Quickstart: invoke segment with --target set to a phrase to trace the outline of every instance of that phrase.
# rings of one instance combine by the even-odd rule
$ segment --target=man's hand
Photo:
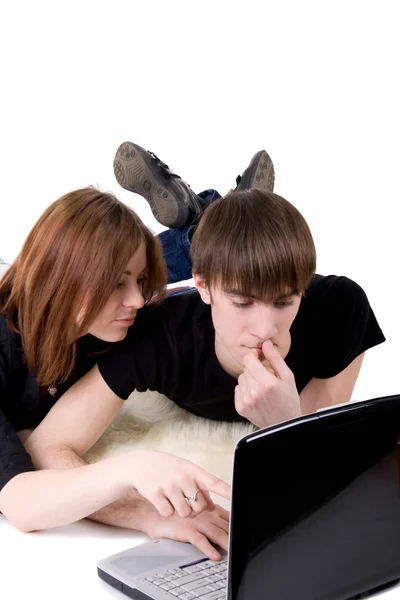
[[[260,428],[267,427],[296,417],[301,416],[300,399],[296,387],[294,376],[277,349],[269,340],[262,344],[262,351],[266,360],[260,361],[256,350],[252,350],[244,359],[244,370],[238,379],[238,384],[235,389],[235,406],[238,413]]]
[[[142,530],[153,539],[160,538],[167,538],[179,541],[191,543],[212,560],[217,561],[221,559],[220,553],[213,547],[212,543],[217,545],[227,551],[228,547],[229,519],[229,512],[217,504],[214,511],[201,513],[192,518],[182,518],[176,515],[169,517],[161,517],[152,505],[146,503],[146,509],[147,513],[144,518]]]
[[[169,517],[162,517],[154,506],[135,490],[132,490],[118,501],[105,507],[89,517],[90,519],[113,526],[117,526],[144,532],[152,538],[167,538],[191,543],[213,560],[220,560],[220,553],[213,547],[211,543],[215,544],[226,550],[228,550],[229,512],[217,504],[214,511],[206,511],[193,517],[183,518],[176,515]]]

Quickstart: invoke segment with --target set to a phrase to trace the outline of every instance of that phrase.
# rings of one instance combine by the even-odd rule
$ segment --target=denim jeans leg
[[[216,190],[212,189],[209,189],[204,191],[199,194],[198,195],[199,200],[203,208],[205,208],[215,200],[221,198],[220,194]]]
[[[174,283],[192,278],[192,264],[190,254],[190,246],[189,233],[194,228],[194,224],[187,227],[173,229],[169,229],[156,236],[160,239],[162,246],[164,259],[167,265],[168,277],[168,283]]]
[[[167,266],[168,276],[168,283],[175,283],[192,278],[192,265],[190,253],[191,239],[191,233],[195,226],[195,223],[186,227],[169,229],[158,235],[162,245],[164,258]],[[219,193],[215,190],[210,189],[200,193],[198,196],[204,209],[212,202],[220,197]]]

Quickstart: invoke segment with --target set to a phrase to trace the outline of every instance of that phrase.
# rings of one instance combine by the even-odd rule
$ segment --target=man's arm
[[[293,373],[286,364],[279,351],[269,340],[262,344],[262,350],[266,361],[261,362],[256,351],[252,350],[243,360],[244,366],[243,372],[238,379],[238,384],[235,389],[235,405],[237,412],[259,428],[264,428],[300,416],[301,412],[300,396],[297,391]]]
[[[300,395],[301,408],[302,414],[312,413],[321,408],[349,402],[363,362],[364,353],[355,358],[342,372],[333,377],[325,379],[320,379],[314,378],[305,386]]]
[[[235,405],[238,412],[258,427],[263,428],[313,412],[320,408],[342,403],[349,401],[360,370],[364,354],[359,355],[351,364],[340,373],[333,377],[325,379],[319,379],[313,378],[299,395],[297,391],[294,377],[278,350],[268,342],[264,342],[262,349],[268,363],[268,367],[259,360],[256,353],[251,352],[244,359],[245,369],[239,377],[235,392]]]

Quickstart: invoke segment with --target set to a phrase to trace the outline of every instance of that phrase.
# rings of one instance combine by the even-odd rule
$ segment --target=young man
[[[261,428],[310,412],[327,405],[349,401],[360,369],[364,351],[382,342],[384,338],[364,292],[356,283],[344,277],[313,275],[315,268],[315,251],[311,234],[304,219],[294,207],[278,195],[253,190],[231,193],[212,204],[203,215],[192,242],[194,279],[197,289],[171,296],[160,305],[148,306],[139,311],[135,323],[122,343],[98,359],[97,366],[57,403],[57,427],[64,432],[64,425],[74,421],[67,413],[75,395],[96,397],[98,403],[104,403],[104,414],[114,414],[133,390],[155,390],[164,394],[183,408],[201,417],[230,421],[247,419]],[[61,403],[66,412],[61,420]]]
[[[157,390],[194,414],[214,419],[230,421],[248,419],[260,428],[316,410],[322,406],[349,401],[366,350],[385,340],[364,292],[356,283],[344,277],[313,275],[315,268],[315,248],[306,221],[291,204],[275,194],[252,190],[231,193],[224,198],[213,202],[205,212],[193,237],[192,248],[194,277],[197,290],[170,296],[160,305],[150,305],[140,310],[125,340],[98,359],[98,363],[60,399],[27,441],[27,447],[37,468],[63,467],[81,464],[79,457],[96,441],[133,390]],[[109,523],[127,527],[128,513],[110,509]],[[212,556],[211,546],[197,535],[196,545]],[[173,533],[175,538],[193,540],[181,533],[182,521]]]
[[[218,392],[210,392],[208,380],[204,387],[204,399],[199,401],[204,380],[200,363],[193,366],[190,350],[192,342],[170,357],[170,364],[178,367],[175,379],[179,384],[173,386],[169,378],[148,370],[143,379],[141,365],[126,363],[126,371],[139,370],[125,390],[121,378],[118,393],[124,395],[130,386],[157,389],[191,412],[210,418],[234,420],[244,417],[262,427],[303,412],[312,412],[324,405],[349,401],[361,365],[363,352],[384,339],[362,288],[346,278],[313,276],[315,268],[315,248],[307,225],[298,211],[284,200],[271,194],[274,184],[274,168],[268,153],[261,151],[255,155],[242,175],[238,177],[235,192],[209,209],[201,220],[191,250],[195,283],[202,299],[212,310],[204,308],[197,293],[176,300],[168,299],[163,308],[164,325],[148,324],[152,331],[153,351],[158,356],[158,333],[167,325],[172,335],[182,341],[182,313],[192,315],[187,335],[200,334],[194,325],[196,315],[208,310],[208,319],[212,323],[210,337],[215,336],[215,351],[218,363],[216,378]],[[120,185],[145,197],[157,219],[170,227],[179,226],[184,228],[163,232],[160,236],[169,265],[169,281],[191,278],[192,266],[189,254],[191,240],[200,212],[220,195],[211,189],[197,197],[186,183],[153,154],[130,142],[126,142],[119,147],[114,160],[114,171]],[[235,380],[235,408],[231,403],[232,385],[218,370],[221,366]],[[189,395],[184,383],[186,371],[194,372],[193,393]],[[210,340],[203,356],[204,366],[214,361]],[[287,302],[279,302],[279,293],[292,293]],[[272,402],[272,394],[285,396],[285,401]],[[259,402],[266,388],[270,402]],[[177,331],[173,331],[174,314],[179,322]],[[139,333],[136,328],[131,333],[136,340]],[[224,379],[226,392],[220,388]],[[306,297],[299,299],[307,287]],[[256,191],[267,192],[266,198]],[[164,344],[164,357],[169,355]],[[291,281],[296,272],[297,281]],[[272,346],[263,341],[272,340]]]

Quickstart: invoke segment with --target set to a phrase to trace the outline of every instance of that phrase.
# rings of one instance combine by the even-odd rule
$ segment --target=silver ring
[[[188,505],[190,506],[190,501],[196,501],[197,495],[200,491],[198,488],[194,494],[189,496],[185,496],[185,499]]]

